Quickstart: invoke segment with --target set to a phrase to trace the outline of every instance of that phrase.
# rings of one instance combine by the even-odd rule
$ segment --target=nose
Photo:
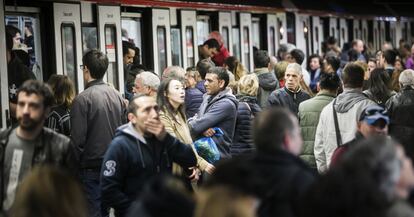
[[[150,117],[156,119],[158,119],[159,115],[157,110],[154,108],[152,109],[151,110]]]
[[[26,103],[26,105],[24,105],[22,111],[23,109],[23,114],[29,114],[29,107]]]

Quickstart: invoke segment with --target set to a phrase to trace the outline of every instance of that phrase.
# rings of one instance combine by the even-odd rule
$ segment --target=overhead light
[[[281,32],[279,33],[283,35],[284,33],[284,28],[282,27],[281,26],[279,31]]]
[[[308,31],[308,27],[306,25],[303,29],[304,33],[307,33]]]

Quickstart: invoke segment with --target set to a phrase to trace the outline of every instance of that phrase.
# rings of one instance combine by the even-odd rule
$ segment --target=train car
[[[233,1],[170,1],[154,0],[63,1],[43,0],[26,1],[20,0],[2,0],[0,11],[0,34],[5,35],[5,25],[12,25],[20,29],[23,41],[31,36],[32,41],[29,47],[31,60],[30,66],[37,79],[47,81],[52,74],[65,74],[75,82],[77,94],[84,90],[84,82],[81,67],[83,54],[90,49],[99,49],[107,55],[109,60],[109,67],[104,80],[124,94],[125,83],[122,49],[122,39],[132,42],[142,51],[139,55],[142,63],[146,68],[160,75],[167,66],[176,65],[186,68],[195,65],[198,60],[198,46],[207,40],[210,31],[219,31],[224,39],[224,44],[233,56],[237,57],[249,71],[254,71],[253,54],[255,49],[266,50],[275,57],[280,44],[290,43],[304,51],[306,56],[313,54],[322,54],[322,43],[329,35],[337,38],[340,45],[355,39],[361,39],[377,51],[386,40],[397,46],[401,39],[412,43],[414,24],[414,19],[409,16],[395,16],[386,12],[367,15],[369,13],[352,13],[354,9],[344,10],[328,8],[320,1],[316,1],[312,4],[297,0],[268,3],[250,0],[241,2]],[[10,91],[16,91],[7,86],[7,63],[4,37],[0,37],[1,107],[1,128],[5,128],[10,117],[8,95]]]

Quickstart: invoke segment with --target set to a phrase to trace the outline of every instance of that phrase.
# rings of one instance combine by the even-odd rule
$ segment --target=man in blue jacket
[[[177,139],[166,133],[164,126],[159,119],[158,106],[154,98],[146,95],[137,95],[131,101],[128,107],[128,118],[130,122],[118,128],[114,138],[105,154],[101,172],[102,203],[103,215],[106,214],[109,208],[113,208],[117,217],[125,216],[131,204],[139,195],[143,187],[155,175],[161,173],[172,173],[172,162],[177,163],[184,168],[194,167],[197,163],[196,158],[191,146],[183,144]]]

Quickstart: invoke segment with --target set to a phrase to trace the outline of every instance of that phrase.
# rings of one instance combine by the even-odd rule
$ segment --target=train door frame
[[[331,36],[337,39],[338,39],[338,33],[337,18],[335,17],[329,17],[329,36]]]
[[[401,30],[400,21],[390,21],[390,37],[392,41],[390,42],[396,46],[399,44],[399,40],[401,37]]]
[[[306,14],[303,14],[295,13],[295,21],[296,43],[296,47],[304,52],[305,56],[305,61],[303,61],[302,66],[306,68],[306,57],[308,57],[312,51],[311,48],[311,35],[310,20],[310,16]]]
[[[277,45],[283,44],[287,44],[287,25],[286,14],[284,13],[276,13],[277,19],[277,30],[278,34],[277,41]]]
[[[182,10],[180,11],[181,17],[181,26],[180,24],[181,29],[182,53],[183,64],[183,68],[186,69],[187,67],[191,67],[196,66],[198,59],[198,48],[196,40],[197,40],[197,15],[195,10]],[[189,51],[191,50],[191,46],[188,46],[189,41],[187,41],[187,33],[188,27],[191,27],[192,31],[192,40],[191,38],[193,61],[193,65],[188,64],[188,58],[192,58],[188,56]]]
[[[82,28],[81,21],[81,8],[79,3],[53,3],[54,28],[55,32],[55,44],[56,66],[56,73],[66,75],[75,83],[76,88],[76,92],[79,93],[84,90],[84,80],[82,70],[79,68],[82,64],[82,37],[81,32]],[[64,39],[63,34],[63,28],[67,28],[65,27],[72,28],[76,52],[76,60],[74,68],[74,75],[72,76],[67,73],[64,69],[65,65],[66,64],[64,60],[65,55],[63,48]]]
[[[1,102],[0,100],[1,113],[0,120],[1,118],[0,125],[0,129],[4,129],[8,127],[7,124],[10,117],[9,108],[9,91],[8,80],[7,61],[6,52],[0,52],[0,79],[1,87],[0,92]],[[2,0],[0,2],[0,31],[1,33],[5,33],[5,20],[4,1]],[[5,37],[0,37],[0,50],[2,51],[6,51],[6,41]]]
[[[252,29],[251,14],[249,13],[241,13],[239,14],[240,20],[240,32],[241,52],[241,61],[246,68],[252,72],[254,68],[253,57],[253,52],[252,35],[251,31]],[[246,40],[245,30],[247,30],[247,36],[248,38]],[[245,54],[248,54],[248,57],[246,58]],[[247,48],[246,45],[246,41],[247,43]],[[245,51],[248,50],[248,52]]]
[[[312,53],[320,55],[322,55],[321,44],[324,39],[323,38],[323,26],[321,23],[322,20],[317,16],[312,16],[312,35],[313,41],[312,39],[313,47],[312,45],[313,51]]]
[[[121,31],[122,27],[121,22],[121,14],[119,5],[101,5],[97,4],[97,20],[98,42],[100,51],[107,55],[109,62],[108,69],[104,77],[104,81],[113,84],[116,89],[120,91],[121,94],[124,94],[124,72],[123,67],[122,44],[122,36]],[[114,39],[112,39],[112,43],[116,43],[114,48],[113,44],[108,45],[106,44],[107,34],[106,30],[115,28]],[[112,76],[111,74],[110,68],[112,62],[117,70]],[[116,83],[112,82],[115,81]]]
[[[231,12],[219,12],[218,15],[218,21],[219,31],[223,38],[225,47],[227,48],[231,55],[232,53],[233,55],[233,46],[232,27],[232,16]],[[225,39],[224,34],[224,30],[227,29],[227,39]]]
[[[252,14],[251,19],[252,23],[251,28],[252,42],[252,46],[257,48],[259,50],[264,50],[264,45],[263,47],[264,41],[263,43],[262,37],[264,34],[262,33],[263,27],[262,23],[262,19],[259,15],[255,14]],[[259,44],[254,44],[257,42]],[[258,27],[257,28],[257,29],[254,28]],[[259,46],[256,46],[257,45]]]
[[[340,47],[342,47],[344,43],[349,42],[348,33],[348,27],[347,22],[345,18],[340,18],[339,21],[339,38],[342,44],[339,44]]]
[[[137,22],[139,25],[139,27],[137,27],[137,32],[138,34],[136,39],[134,38],[128,38],[128,40],[133,39],[134,45],[140,49],[140,58],[139,60],[142,65],[143,61],[143,55],[142,32],[142,13],[138,12],[121,12],[121,25],[122,29],[126,29],[123,26],[123,22],[128,20],[129,21]],[[124,40],[124,39],[125,38],[121,39]]]
[[[276,56],[277,54],[277,40],[278,36],[277,23],[277,18],[276,14],[267,14],[266,24],[267,34],[267,49],[269,53],[269,56]]]
[[[382,21],[379,21],[380,39],[380,43],[379,45],[381,49],[382,47],[382,43],[383,45],[386,40],[385,25],[385,21],[381,20]]]
[[[353,37],[354,41],[356,39],[361,39],[361,30],[360,23],[358,19],[354,19],[353,22]]]
[[[171,65],[172,60],[171,56],[171,52],[170,23],[170,14],[169,9],[152,9],[152,25],[153,47],[153,56],[154,72],[160,76],[161,78],[164,69],[160,69],[158,52],[159,50],[158,41],[158,37],[157,32],[159,27],[164,28],[165,32],[165,42],[164,46],[166,59],[165,67],[167,67]]]
[[[361,27],[362,35],[362,39],[364,42],[364,43],[368,45],[369,40],[369,36],[368,21],[366,20],[361,20]]]
[[[374,44],[375,50],[380,50],[381,48],[380,38],[379,29],[379,24],[377,20],[373,20],[373,32]]]

